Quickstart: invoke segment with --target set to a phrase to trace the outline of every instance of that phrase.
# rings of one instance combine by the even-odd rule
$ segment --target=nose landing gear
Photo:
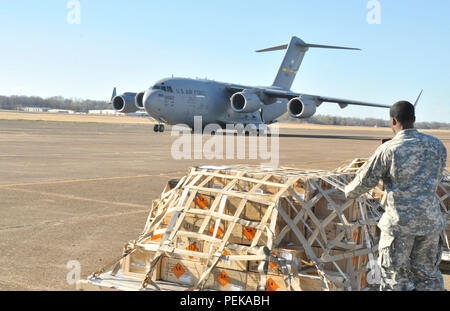
[[[154,132],[164,132],[165,130],[165,126],[162,124],[156,124],[154,127]]]

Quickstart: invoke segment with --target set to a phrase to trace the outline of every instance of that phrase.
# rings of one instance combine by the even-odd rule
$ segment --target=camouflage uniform
[[[390,141],[380,146],[349,185],[345,189],[346,197],[355,198],[373,188],[382,178],[387,194],[387,200],[386,209],[378,225],[382,232],[380,240],[378,262],[381,269],[381,290],[444,290],[442,275],[438,268],[440,261],[443,244],[439,234],[445,227],[445,218],[441,212],[435,193],[445,167],[447,154],[445,147],[439,140],[431,136],[420,133],[415,129],[407,129],[401,131]]]

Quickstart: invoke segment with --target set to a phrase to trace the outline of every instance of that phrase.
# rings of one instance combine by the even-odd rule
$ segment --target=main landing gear
[[[247,130],[243,132],[245,136],[258,136],[256,137],[263,136],[269,136],[271,135],[270,130],[269,128],[260,128],[262,129],[258,129],[247,131]],[[239,132],[238,133],[239,135]]]
[[[156,124],[154,127],[154,132],[164,132],[165,130],[165,126],[162,124]]]

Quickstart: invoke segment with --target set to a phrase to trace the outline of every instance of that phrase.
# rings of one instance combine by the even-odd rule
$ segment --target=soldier
[[[398,291],[413,290],[423,291],[428,290],[444,291],[442,274],[439,269],[443,245],[440,233],[445,227],[445,221],[435,194],[444,169],[446,165],[447,152],[441,141],[431,136],[420,133],[414,128],[415,116],[414,106],[410,103],[405,101],[400,101],[392,106],[390,112],[390,119],[391,127],[395,135],[393,139],[381,145],[360,171],[355,178],[345,189],[346,198],[355,198],[376,186],[382,178],[387,194],[387,202],[385,212],[382,216],[378,225],[381,230],[378,264],[381,270],[381,290],[394,290]]]

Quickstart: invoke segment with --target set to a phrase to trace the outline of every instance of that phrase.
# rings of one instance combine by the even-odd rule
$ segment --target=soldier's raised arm
[[[377,149],[375,153],[362,168],[351,183],[346,186],[345,191],[345,196],[348,198],[355,198],[364,193],[368,191],[377,185],[382,177],[384,176],[387,170],[387,164],[385,151],[384,144]]]

